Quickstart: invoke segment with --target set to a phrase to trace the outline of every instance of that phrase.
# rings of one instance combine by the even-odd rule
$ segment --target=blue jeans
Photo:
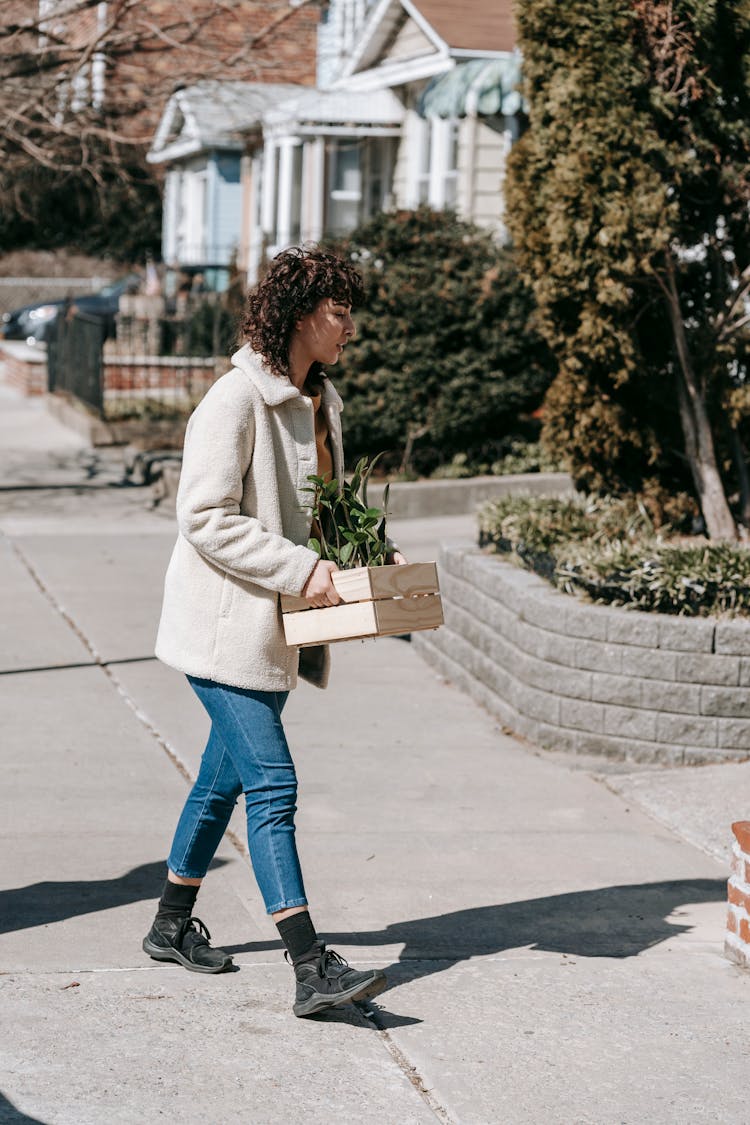
[[[245,795],[248,843],[253,868],[268,914],[307,904],[295,840],[294,816],[296,811],[297,778],[280,717],[289,692],[267,692],[241,689],[188,675],[189,682],[213,722],[197,778],[180,817],[167,864],[172,873],[185,878],[203,878],[225,831],[240,793]]]

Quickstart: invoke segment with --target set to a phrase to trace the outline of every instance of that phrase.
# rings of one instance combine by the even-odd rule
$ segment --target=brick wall
[[[690,764],[750,759],[750,622],[744,620],[692,619],[591,605],[557,591],[537,576],[468,546],[443,549],[440,558],[440,581],[446,624],[434,633],[415,634],[413,641],[428,662],[482,703],[509,728],[545,748],[646,762]]]
[[[167,357],[153,356],[117,357],[109,358],[105,356],[103,370],[103,389],[105,400],[120,396],[148,397],[149,393],[163,400],[194,399],[203,395],[227,366],[225,361],[202,360],[189,357]]]
[[[732,824],[735,841],[733,847],[732,873],[728,883],[728,909],[725,951],[728,957],[744,967],[750,968],[750,820]]]
[[[27,396],[44,394],[47,390],[47,379],[46,351],[35,352],[23,342],[5,341],[0,346],[0,361],[3,371],[3,381]]]
[[[189,0],[180,4],[171,0],[155,0],[147,5],[132,5],[122,30],[126,37],[129,31],[137,40],[137,48],[116,55],[107,77],[107,102],[113,104],[142,105],[141,115],[126,127],[147,137],[156,125],[169,95],[177,84],[189,85],[203,78],[314,84],[316,69],[316,36],[320,13],[317,4],[310,3],[291,11],[288,3],[239,0],[231,5],[218,5],[212,0]],[[150,31],[155,25],[164,33],[164,38]],[[260,41],[253,42],[255,36],[270,28]],[[154,99],[153,90],[159,90],[160,96]]]

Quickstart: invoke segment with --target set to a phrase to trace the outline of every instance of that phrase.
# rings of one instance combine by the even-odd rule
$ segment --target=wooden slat
[[[287,614],[283,618],[287,645],[301,647],[344,640],[406,633],[439,627],[443,622],[442,606],[439,593],[424,596],[360,602]]]
[[[371,601],[354,603],[284,614],[283,619],[286,641],[288,646],[305,646],[358,637],[374,635],[377,629],[374,607],[375,603]]]
[[[333,574],[333,584],[345,603],[352,603],[366,600],[413,596],[439,592],[436,562],[426,562],[340,570]],[[296,612],[311,609],[305,599],[288,595],[281,595],[281,612]]]
[[[440,594],[430,594],[420,597],[383,600],[375,603],[378,635],[387,635],[397,633],[404,633],[436,628],[443,624],[443,615]]]

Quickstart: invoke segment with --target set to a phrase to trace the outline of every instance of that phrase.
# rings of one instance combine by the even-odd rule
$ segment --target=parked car
[[[95,292],[70,298],[40,301],[3,314],[0,323],[0,333],[5,339],[24,340],[30,344],[48,342],[52,336],[58,316],[68,310],[78,310],[89,315],[105,318],[112,327],[114,323],[114,317],[118,310],[120,298],[124,293],[137,290],[143,280],[139,274],[130,273],[112,282]]]

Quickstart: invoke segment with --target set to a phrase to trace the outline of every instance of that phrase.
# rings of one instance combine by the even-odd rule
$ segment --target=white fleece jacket
[[[178,538],[166,573],[163,606],[155,650],[158,658],[184,673],[239,687],[267,691],[285,691],[296,687],[299,651],[285,644],[278,594],[300,594],[319,556],[305,546],[310,532],[313,496],[306,478],[317,470],[313,404],[287,378],[274,375],[247,344],[232,357],[234,367],[211,387],[194,412],[187,427],[177,505]],[[335,477],[344,479],[340,413],[344,404],[327,378],[321,399],[331,438]],[[322,688],[327,684],[329,665],[328,649],[305,650],[308,678]]]

